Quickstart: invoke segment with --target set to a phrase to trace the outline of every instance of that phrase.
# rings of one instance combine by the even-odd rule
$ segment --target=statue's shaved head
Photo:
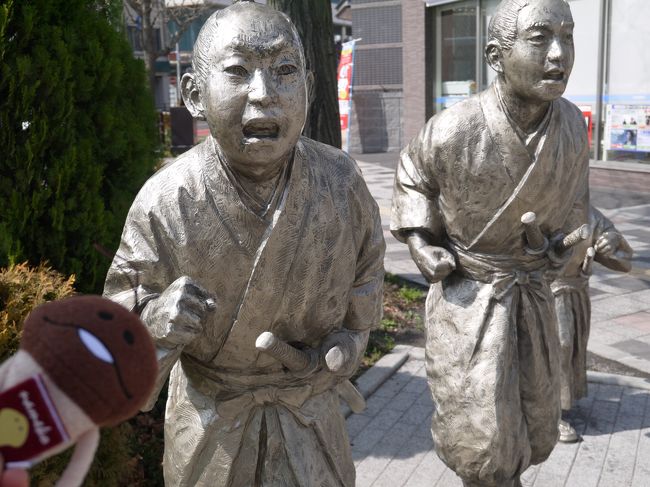
[[[490,21],[488,29],[488,41],[497,40],[502,50],[508,50],[512,48],[517,36],[517,21],[520,10],[529,4],[531,0],[503,0],[498,6],[496,11]]]
[[[206,80],[211,62],[212,49],[226,24],[239,26],[242,31],[242,37],[254,49],[257,43],[261,42],[256,34],[260,31],[259,26],[263,23],[268,24],[273,23],[277,25],[278,30],[284,29],[290,33],[291,41],[298,52],[301,63],[300,67],[304,73],[305,67],[304,49],[300,37],[296,28],[289,18],[283,13],[249,0],[240,0],[228,7],[214,13],[207,19],[198,36],[193,48],[192,66],[197,78],[199,86]]]
[[[488,29],[488,43],[492,41],[497,41],[503,51],[507,51],[511,49],[517,37],[517,22],[519,13],[522,9],[530,4],[539,3],[539,0],[502,0],[491,19]],[[558,0],[564,4],[567,0]]]

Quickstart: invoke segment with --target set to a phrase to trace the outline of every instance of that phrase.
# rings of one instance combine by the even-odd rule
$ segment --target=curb
[[[355,386],[365,399],[369,398],[375,391],[399,369],[409,358],[409,353],[413,347],[402,345],[397,345],[391,352],[385,355],[380,359],[368,370],[357,379]],[[341,410],[345,418],[349,417],[353,413],[347,404],[342,403]]]
[[[355,386],[366,400],[385,382],[411,357],[424,360],[424,349],[420,347],[413,347],[405,345],[397,345],[391,352],[385,355],[361,376],[357,380]],[[588,382],[598,384],[609,385],[646,390],[650,390],[650,379],[591,371],[587,371]],[[341,401],[341,411],[346,419],[353,413],[348,405]]]
[[[591,371],[587,371],[587,380],[589,382],[607,385],[613,385],[638,389],[650,390],[650,380],[642,378],[636,377],[613,374]]]

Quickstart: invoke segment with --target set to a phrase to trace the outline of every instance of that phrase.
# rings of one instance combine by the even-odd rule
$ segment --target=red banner
[[[347,153],[349,150],[349,137],[351,109],[352,86],[354,59],[354,54],[355,40],[343,43],[338,70],[338,95],[342,141],[342,147]]]

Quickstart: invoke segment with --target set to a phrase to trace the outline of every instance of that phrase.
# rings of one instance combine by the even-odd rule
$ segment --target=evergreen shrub
[[[96,242],[110,249],[116,249],[128,209],[135,195],[154,167],[158,140],[153,99],[148,89],[143,62],[135,59],[126,38],[111,24],[112,10],[102,7],[108,2],[100,0],[0,0],[0,200],[0,267],[28,260],[34,266],[45,260],[63,273],[77,275],[77,289],[84,292],[99,292],[110,262],[92,247]]]
[[[20,339],[23,322],[32,309],[45,302],[64,298],[73,294],[74,276],[66,277],[43,264],[36,268],[31,268],[24,263],[0,270],[0,362],[4,361],[17,351]]]

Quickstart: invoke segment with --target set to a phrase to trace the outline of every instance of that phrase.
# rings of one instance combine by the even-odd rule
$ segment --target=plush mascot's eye
[[[125,332],[124,330],[123,336],[124,340],[130,345],[134,343],[135,339],[133,334],[131,331],[127,330]]]
[[[109,312],[103,311],[99,311],[98,314],[99,317],[104,320],[112,320],[113,318],[113,314]]]

